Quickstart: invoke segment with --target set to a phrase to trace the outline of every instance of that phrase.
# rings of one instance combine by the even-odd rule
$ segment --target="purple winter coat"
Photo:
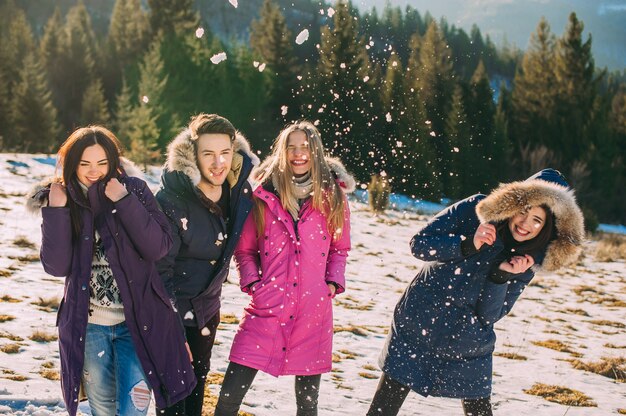
[[[165,408],[188,396],[197,382],[186,349],[181,323],[171,303],[155,266],[155,262],[167,253],[172,243],[169,224],[166,217],[158,208],[155,198],[143,180],[123,174],[119,179],[130,193],[115,204],[104,195],[105,184],[100,182],[90,187],[88,193],[89,206],[83,204],[77,194],[80,190],[68,185],[68,197],[79,203],[83,226],[79,239],[73,242],[69,207],[46,207],[50,182],[38,185],[27,204],[32,211],[40,207],[43,218],[42,231],[41,261],[45,271],[53,276],[66,277],[64,295],[60,305],[57,320],[61,366],[61,383],[67,410],[73,416],[77,411],[84,359],[85,335],[88,321],[89,285],[93,255],[94,227],[100,234],[109,263],[123,302],[125,321],[133,340],[136,351],[158,407]]]

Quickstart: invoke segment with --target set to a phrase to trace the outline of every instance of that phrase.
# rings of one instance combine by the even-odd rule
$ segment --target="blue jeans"
[[[104,326],[89,323],[87,327],[85,350],[85,359],[83,371],[83,384],[93,416],[143,416],[147,413],[151,397],[151,391],[148,385],[132,341],[130,333],[125,323],[121,323],[113,326]]]

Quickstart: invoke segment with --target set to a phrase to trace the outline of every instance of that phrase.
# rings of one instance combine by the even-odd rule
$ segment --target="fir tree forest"
[[[315,121],[330,152],[340,157],[365,187],[373,174],[384,175],[394,192],[429,201],[456,200],[477,192],[487,193],[500,182],[522,179],[544,167],[558,168],[575,188],[591,230],[599,222],[626,223],[622,197],[626,186],[626,71],[609,71],[595,66],[591,38],[574,11],[570,14],[564,33],[554,33],[545,18],[538,21],[526,50],[496,46],[476,25],[468,32],[411,6],[362,11],[344,0],[334,4],[298,0],[296,14],[290,1],[264,0],[248,27],[238,28],[241,36],[218,36],[205,18],[212,9],[202,0],[114,0],[110,11],[87,6],[82,0],[60,2],[41,25],[33,22],[23,0],[0,1],[0,146],[2,152],[53,153],[75,127],[103,123],[122,140],[128,156],[140,165],[161,164],[168,141],[187,124],[191,116],[204,111],[225,116],[250,140],[254,150],[265,156],[277,132],[288,122],[304,118]],[[219,7],[232,8],[225,0]]]

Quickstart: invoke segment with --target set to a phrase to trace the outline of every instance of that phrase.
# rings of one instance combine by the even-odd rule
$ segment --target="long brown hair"
[[[271,162],[258,179],[261,184],[265,183],[269,180],[273,180],[277,187],[276,191],[285,210],[297,210],[298,204],[293,180],[294,174],[289,163],[287,150],[289,134],[300,130],[306,134],[308,147],[311,154],[311,175],[313,187],[312,197],[312,204],[313,208],[322,212],[326,219],[328,230],[335,239],[341,235],[344,219],[344,196],[325,158],[324,150],[320,134],[316,127],[310,121],[300,121],[287,126],[281,131],[275,140],[270,157]],[[255,198],[254,212],[258,235],[262,235],[264,231],[264,203]]]
[[[96,125],[79,128],[72,133],[61,146],[57,154],[57,168],[61,168],[63,183],[66,187],[71,186],[76,192],[77,198],[84,198],[83,203],[89,203],[80,191],[80,186],[77,177],[76,172],[85,149],[94,145],[98,144],[103,147],[106,154],[109,167],[108,173],[103,180],[106,181],[119,175],[120,171],[120,159],[122,152],[122,148],[119,141],[113,133],[104,127]],[[72,198],[68,197],[68,205],[70,209],[70,216],[72,224],[73,236],[75,238],[79,236],[82,228],[82,222],[78,206]]]

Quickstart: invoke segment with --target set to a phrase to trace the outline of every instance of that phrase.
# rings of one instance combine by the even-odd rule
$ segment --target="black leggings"
[[[391,378],[387,375],[383,373],[376,392],[368,412],[366,416],[393,416],[397,415],[410,390],[409,388]],[[477,399],[462,399],[462,404],[465,416],[492,416],[490,397]]]
[[[245,366],[236,363],[230,362],[226,371],[221,390],[219,399],[214,414],[216,416],[236,416],[245,396],[251,385],[258,371],[258,370]],[[313,375],[309,376],[295,376],[295,388],[297,408],[297,416],[317,416],[317,408],[321,375]]]

